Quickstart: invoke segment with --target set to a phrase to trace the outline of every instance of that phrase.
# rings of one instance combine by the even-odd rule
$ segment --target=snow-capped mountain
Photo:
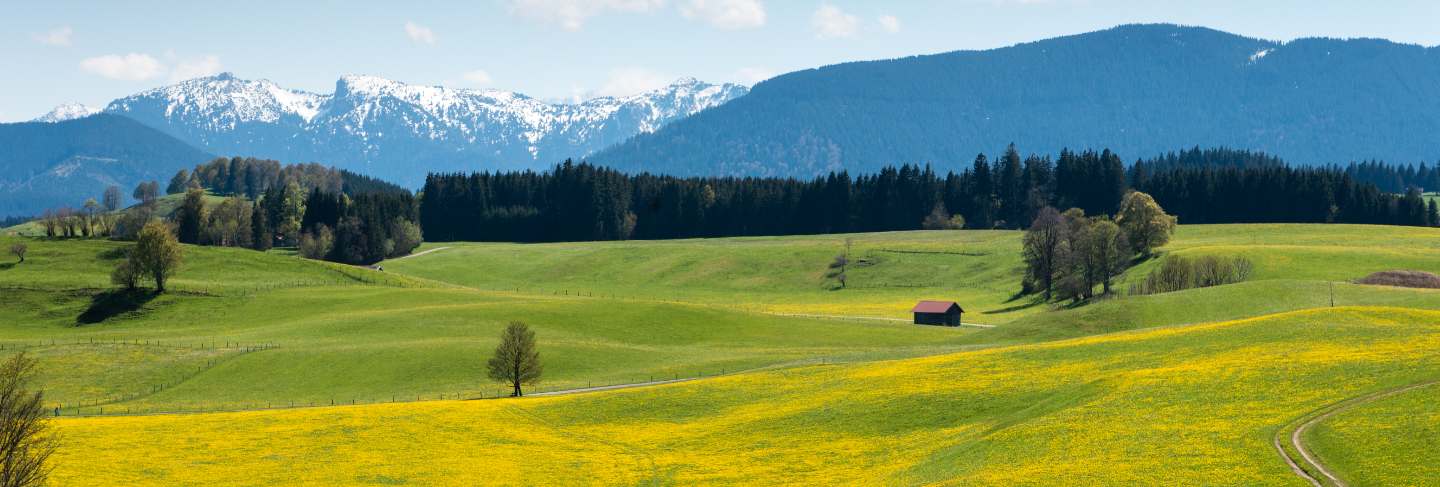
[[[289,162],[315,161],[346,168],[413,186],[419,185],[427,172],[506,169],[546,167],[566,158],[581,158],[640,133],[651,132],[672,121],[742,96],[748,89],[734,84],[712,85],[686,77],[660,89],[631,96],[594,98],[577,104],[550,103],[509,91],[460,89],[407,84],[371,76],[345,76],[338,80],[333,94],[318,94],[284,88],[267,80],[244,80],[225,73],[151,90],[111,102],[104,111],[124,115],[171,134],[212,153],[275,158]]]
[[[91,107],[78,103],[67,103],[58,106],[49,112],[30,121],[39,122],[52,123],[87,117],[101,111],[101,109]]]

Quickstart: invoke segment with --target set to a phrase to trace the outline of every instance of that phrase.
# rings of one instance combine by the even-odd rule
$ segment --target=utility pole
[[[1334,301],[1334,281],[1329,281],[1330,299],[1330,307],[1332,308],[1335,306]]]

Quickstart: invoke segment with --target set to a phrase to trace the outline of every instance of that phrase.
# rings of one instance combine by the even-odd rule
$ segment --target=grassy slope
[[[771,316],[698,305],[567,296],[522,295],[465,289],[387,273],[235,249],[189,247],[185,267],[173,282],[174,291],[146,303],[140,312],[123,314],[96,325],[75,326],[76,317],[89,306],[124,244],[111,242],[31,240],[31,257],[23,264],[0,268],[0,287],[7,293],[5,318],[0,320],[0,346],[29,346],[46,358],[48,398],[62,404],[109,402],[113,408],[232,407],[380,400],[497,393],[500,387],[483,379],[483,362],[505,322],[522,319],[538,329],[547,361],[546,387],[571,387],[723,372],[799,361],[911,356],[959,349],[966,330],[916,327],[892,323],[855,323]],[[278,344],[281,348],[241,354],[223,347],[224,343]],[[87,359],[104,367],[75,367]]]
[[[907,232],[863,235],[530,245],[468,244],[411,259],[387,262],[385,273],[236,249],[192,248],[172,293],[145,304],[143,312],[115,317],[103,324],[74,328],[75,319],[102,287],[123,243],[32,240],[30,259],[23,265],[0,265],[0,288],[6,288],[10,321],[0,320],[0,344],[104,341],[167,342],[174,350],[142,361],[112,351],[94,358],[138,371],[107,375],[98,368],[69,368],[53,381],[94,387],[55,386],[50,399],[62,403],[109,401],[122,408],[225,407],[493,393],[499,388],[480,379],[484,354],[503,323],[519,318],[537,327],[549,350],[547,387],[569,387],[719,372],[811,360],[854,360],[931,354],[996,343],[1021,343],[1152,326],[1222,320],[1329,305],[1329,279],[1346,279],[1393,267],[1440,270],[1433,229],[1350,226],[1250,225],[1183,227],[1168,252],[1244,252],[1257,260],[1256,280],[1241,285],[1104,301],[1070,310],[1010,300],[1008,291],[1018,286],[1017,232]],[[997,323],[999,328],[977,332],[912,327],[899,323],[802,319],[763,315],[752,310],[902,316],[915,297],[960,297],[971,311],[966,320]],[[1336,303],[1440,308],[1440,292],[1342,284],[1336,285]],[[850,290],[825,290],[819,274],[847,237],[856,240],[852,254],[870,264],[853,269]],[[280,344],[279,349],[207,358],[184,358],[208,346],[235,342]],[[504,292],[459,288],[406,273]],[[1147,272],[1153,260],[1131,272]]]
[[[1440,387],[1430,386],[1387,398],[1349,410],[1316,425],[1305,440],[1327,465],[1354,485],[1431,485],[1440,475],[1440,466],[1434,462],[1434,454],[1440,447]]]
[[[796,368],[636,390],[511,401],[457,401],[181,416],[66,419],[58,423],[68,445],[57,458],[57,479],[66,484],[135,484],[205,482],[226,478],[236,483],[305,482],[450,484],[501,483],[640,483],[653,480],[685,484],[892,484],[934,482],[971,485],[1063,484],[1192,484],[1299,485],[1268,443],[1277,427],[1321,404],[1440,373],[1440,312],[1383,308],[1341,308],[1295,312],[1223,323],[1155,329],[906,360]]]
[[[942,353],[982,344],[1030,342],[1150,326],[1212,321],[1328,305],[1330,280],[1353,279],[1377,270],[1405,268],[1440,271],[1439,232],[1429,229],[1352,226],[1245,225],[1182,227],[1167,253],[1246,253],[1258,263],[1254,281],[1235,286],[1111,300],[1062,311],[1009,298],[1018,285],[1018,234],[1014,232],[914,232],[856,235],[853,256],[870,264],[853,268],[851,289],[828,291],[819,279],[825,265],[843,246],[844,236],[530,245],[472,244],[387,264],[385,273],[233,249],[192,248],[174,292],[102,324],[75,328],[74,320],[104,284],[120,243],[30,240],[32,257],[23,265],[0,266],[0,289],[7,293],[0,325],[0,344],[57,343],[34,348],[55,360],[45,373],[54,401],[138,396],[106,408],[240,407],[353,399],[369,401],[497,391],[494,385],[480,382],[481,362],[500,326],[516,318],[538,327],[547,359],[547,385],[563,387],[813,361],[819,357],[852,361]],[[697,385],[663,387],[639,396],[646,401],[594,414],[626,419],[607,433],[618,438],[650,426],[680,428],[656,434],[678,438],[709,428],[718,434],[743,424],[781,439],[730,432],[672,444],[657,440],[634,447],[605,436],[593,443],[584,431],[561,431],[534,442],[586,443],[596,462],[640,449],[684,466],[688,457],[673,452],[716,447],[747,459],[782,446],[798,455],[851,447],[858,455],[777,456],[810,467],[815,482],[824,469],[851,480],[887,472],[894,479],[991,478],[982,465],[957,469],[951,464],[991,455],[982,442],[925,465],[905,445],[940,448],[968,434],[990,430],[1092,396],[1090,375],[1068,376],[1043,354],[1012,374],[967,365],[984,351],[916,372],[941,389],[964,389],[971,375],[1004,377],[1015,384],[984,383],[986,388],[1055,386],[1011,395],[977,392],[959,399],[925,391],[882,392],[903,378],[860,383],[876,391],[840,388],[857,377],[825,375],[830,367],[798,369],[706,381],[705,387],[726,387],[718,397]],[[902,316],[916,297],[958,298],[970,310],[966,320],[998,324],[994,330],[971,332],[883,323],[786,318],[754,311]],[[1336,285],[1336,303],[1440,308],[1440,292],[1348,285]],[[393,436],[407,433],[322,411],[254,414],[268,422],[309,415],[351,422],[338,430],[288,429],[323,436],[373,430],[385,448],[403,448],[417,440]],[[418,422],[409,434],[428,436],[458,417],[425,412],[451,403],[369,408]],[[794,421],[768,414],[846,402],[852,396],[890,420],[853,412]],[[526,415],[545,411],[484,407],[457,420],[478,421],[494,432],[462,431],[500,442],[519,437],[495,422],[495,414]],[[792,392],[783,401],[730,405],[760,415],[748,423],[721,414],[725,396],[754,399],[777,388]],[[895,438],[845,435],[842,422],[877,422]],[[958,409],[975,413],[953,426],[905,418]],[[207,348],[205,342],[279,343],[281,348],[254,352]],[[555,458],[586,453],[549,448],[526,450],[524,458]],[[1135,354],[1166,357],[1177,344],[1156,340]],[[719,467],[679,467],[662,471],[683,478],[709,479],[690,470]],[[157,436],[107,438],[98,432],[84,441],[153,441]],[[554,463],[544,472],[563,480],[575,465]],[[1385,374],[1367,379],[1340,377],[1347,392]],[[874,452],[875,444],[906,452],[904,459]],[[88,345],[90,339],[146,343],[155,345]],[[187,444],[221,441],[194,431]],[[343,460],[337,470],[314,471],[327,479],[343,473]],[[179,475],[169,465],[144,475]],[[672,410],[693,410],[695,415],[672,419]],[[1007,461],[1018,462],[1028,454],[1012,450]],[[539,418],[569,424],[586,418]],[[1152,260],[1131,272],[1138,276],[1156,263]],[[1310,338],[1292,325],[1291,339]],[[472,444],[440,434],[455,446]],[[436,467],[427,474],[445,475],[448,467]],[[1045,459],[1045,447],[1027,453]],[[831,383],[834,394],[813,387]],[[805,437],[828,441],[808,446]],[[1248,405],[1269,407],[1257,397]]]
[[[984,324],[1039,310],[1027,308],[1002,317],[983,313],[1017,305],[1009,299],[1016,293],[1021,266],[1018,231],[940,231],[782,237],[542,244],[428,243],[419,250],[451,247],[425,256],[384,262],[386,270],[483,289],[610,294],[637,299],[686,301],[773,312],[905,317],[917,298],[952,299],[967,307],[966,320]],[[822,278],[830,261],[844,250],[845,239],[853,239],[849,289],[835,292]]]
[[[386,262],[387,270],[484,289],[505,289],[549,293],[559,290],[610,293],[637,299],[679,300],[774,312],[868,316],[907,317],[909,308],[919,298],[952,298],[967,308],[966,322],[1006,325],[970,337],[976,343],[1031,341],[1150,326],[1221,320],[1330,305],[1330,282],[1335,280],[1336,305],[1375,304],[1440,308],[1440,293],[1347,284],[1374,271],[1397,269],[1440,270],[1440,230],[1426,228],[1350,225],[1182,225],[1165,253],[1246,255],[1257,265],[1251,282],[1238,286],[1107,301],[1053,313],[1030,298],[1015,298],[1021,270],[1018,232],[900,232],[869,234],[700,240],[546,244],[540,245],[452,243],[427,244],[423,249],[450,248],[418,257]],[[854,240],[852,256],[872,263],[851,270],[851,289],[832,291],[821,281],[825,267],[849,237]],[[1154,258],[1129,271],[1116,286],[1122,290],[1130,279],[1141,279],[1160,262]]]

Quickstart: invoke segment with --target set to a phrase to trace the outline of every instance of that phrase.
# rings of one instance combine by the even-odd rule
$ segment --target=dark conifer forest
[[[1080,208],[1090,215],[1112,215],[1127,190],[1147,192],[1182,223],[1314,222],[1431,225],[1437,223],[1434,209],[1427,207],[1416,184],[1436,171],[1368,163],[1346,167],[1290,167],[1282,160],[1260,153],[1223,149],[1196,149],[1139,161],[1127,169],[1119,156],[1109,151],[1061,152],[1055,157],[1035,155],[1024,157],[1012,146],[994,160],[982,153],[963,172],[938,174],[928,166],[907,165],[887,167],[874,174],[853,176],[843,171],[807,180],[791,178],[677,177],[648,174],[629,175],[595,165],[568,161],[547,172],[429,174],[419,200],[420,219],[426,240],[516,241],[521,242],[676,238],[915,230],[933,213],[962,216],[966,228],[1025,228],[1042,207]],[[1402,194],[1382,189],[1374,180],[1394,176]]]

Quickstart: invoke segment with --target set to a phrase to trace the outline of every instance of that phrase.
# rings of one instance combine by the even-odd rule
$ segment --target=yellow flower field
[[[455,401],[191,415],[63,419],[64,447],[55,458],[55,479],[62,485],[220,484],[261,485],[283,482],[326,484],[848,484],[1079,485],[1190,484],[1302,485],[1270,447],[1272,433],[1281,425],[1319,405],[1440,372],[1440,312],[1384,308],[1341,308],[1293,312],[1232,322],[1165,328],[896,361],[792,368],[647,388],[570,396],[513,400]]]

